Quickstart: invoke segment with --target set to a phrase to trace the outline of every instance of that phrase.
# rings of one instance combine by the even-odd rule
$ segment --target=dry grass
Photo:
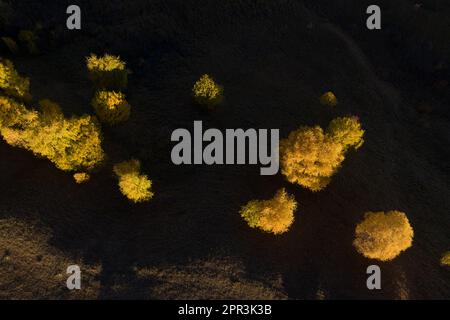
[[[95,299],[99,295],[100,283],[98,277],[101,271],[101,267],[87,265],[78,259],[71,258],[59,250],[52,247],[49,243],[50,231],[42,229],[36,225],[12,218],[2,218],[0,224],[0,299],[48,299],[52,298],[65,299]],[[67,276],[66,271],[68,265],[78,264],[82,271],[82,290],[67,290],[66,285]]]

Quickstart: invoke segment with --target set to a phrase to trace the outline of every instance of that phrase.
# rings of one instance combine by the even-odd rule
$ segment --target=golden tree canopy
[[[150,200],[155,194],[151,191],[152,184],[151,180],[145,175],[140,174],[140,161],[133,159],[132,160],[119,163],[114,166],[113,170],[119,179],[119,187],[121,192],[130,200],[136,203]]]
[[[367,212],[363,221],[356,226],[355,237],[353,244],[358,252],[368,258],[384,261],[388,261],[393,259],[398,256],[401,252],[412,246],[413,237],[414,233],[412,228],[405,213],[398,211],[390,211],[386,213],[382,212]]]
[[[111,54],[106,54],[100,57],[94,54],[92,54],[86,58],[86,62],[88,70],[106,71],[121,70],[125,70],[125,62],[121,60],[119,56],[109,55]]]
[[[204,74],[194,85],[193,90],[193,95],[197,102],[203,105],[213,106],[220,102],[222,98],[223,88],[219,85],[208,75]]]
[[[241,216],[245,219],[251,228],[258,228],[264,231],[276,234],[286,233],[294,220],[294,214],[293,214],[297,207],[297,203],[294,197],[286,192],[285,189],[280,189],[271,200],[252,200],[242,207],[240,211]]]
[[[297,183],[313,191],[317,191],[321,190],[328,185],[332,176],[336,171],[344,159],[343,146],[327,136],[319,126],[313,127],[303,127],[290,133],[288,137],[280,142],[280,161],[282,173],[290,183]]]
[[[30,82],[28,78],[22,77],[19,74],[15,69],[14,65],[10,60],[6,60],[0,59],[0,88],[8,95],[19,98],[29,98],[30,96],[29,92]]]
[[[440,263],[441,261],[441,265],[446,266],[450,266],[450,251],[446,251],[448,252],[444,253],[442,257]]]
[[[364,143],[363,137],[364,131],[361,127],[358,117],[340,117],[331,121],[327,129],[327,134],[335,141],[341,144],[344,149],[352,148],[357,149]]]
[[[124,94],[120,92],[99,90],[96,94],[91,103],[95,111],[101,122],[108,123],[106,124],[113,125],[125,121],[129,118],[131,108],[126,99]]]

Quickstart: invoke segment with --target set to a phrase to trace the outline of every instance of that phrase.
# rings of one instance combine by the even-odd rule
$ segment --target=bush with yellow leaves
[[[90,78],[98,89],[111,90],[119,90],[127,88],[128,78],[128,71],[125,62],[121,60],[119,56],[117,56],[106,54],[100,57],[92,53],[86,60],[88,70]]]
[[[294,213],[297,207],[297,203],[292,195],[288,194],[285,189],[280,189],[271,200],[253,200],[249,202],[241,208],[240,213],[241,217],[253,228],[258,228],[264,231],[275,234],[281,234],[288,231],[294,220]]]
[[[289,182],[301,185],[313,191],[320,191],[328,185],[332,176],[336,171],[344,159],[343,149],[342,145],[336,142],[325,134],[320,126],[313,127],[303,127],[290,133],[288,137],[280,142],[280,157],[281,171]]]
[[[205,74],[194,84],[193,90],[193,96],[196,102],[201,105],[210,108],[212,108],[216,106],[222,101],[223,97],[223,90],[222,86],[218,85],[209,75]]]
[[[362,146],[364,142],[363,138],[364,132],[359,121],[358,117],[340,117],[331,121],[327,129],[327,134],[335,141],[342,145],[344,149],[352,148],[357,149]]]
[[[382,212],[367,212],[363,221],[356,226],[355,237],[353,244],[358,252],[368,258],[384,261],[388,261],[393,259],[398,256],[401,252],[412,246],[413,237],[414,233],[412,228],[405,213],[397,211],[390,211],[386,213]]]
[[[320,97],[320,102],[322,105],[329,106],[333,107],[337,105],[338,101],[334,93],[330,91],[329,91],[325,93]]]
[[[36,121],[38,117],[38,113],[32,110],[28,110],[24,104],[15,100],[14,98],[9,97],[0,95],[0,130],[10,128],[12,127],[17,128],[24,128],[29,127],[32,123]]]
[[[82,173],[75,173],[73,176],[74,179],[77,184],[81,184],[85,183],[90,180],[90,175],[88,173],[84,173],[84,172]]]
[[[119,163],[114,166],[113,170],[119,179],[119,187],[121,192],[130,200],[136,203],[147,201],[151,199],[155,195],[151,190],[152,184],[151,180],[145,175],[140,174],[140,164],[139,160],[131,159],[133,160],[126,161]]]
[[[11,145],[29,150],[35,154],[46,158],[53,162],[59,169],[67,171],[84,170],[91,170],[103,160],[104,154],[101,144],[101,134],[99,126],[93,117],[86,115],[78,117],[65,118],[57,104],[47,100],[40,101],[41,108],[40,112],[29,110],[23,105],[9,98],[0,98],[0,110],[12,110],[8,116],[4,116],[4,112],[0,112],[2,126],[0,132],[4,140]]]
[[[288,137],[280,142],[280,157],[281,171],[288,181],[292,183],[296,183],[313,191],[319,191],[327,186],[345,158],[345,153],[350,147],[357,148],[363,144],[362,138],[364,133],[357,119],[353,117],[346,117],[333,120],[325,133],[320,126],[308,127],[304,126],[290,133]]]
[[[30,82],[28,78],[22,77],[19,74],[15,69],[14,64],[9,60],[0,59],[0,87],[7,95],[18,98],[26,100],[30,100],[31,98],[29,91]]]
[[[449,266],[450,268],[450,251],[448,251],[444,253],[440,261],[441,265],[444,266]]]
[[[120,92],[108,91],[98,91],[92,101],[92,105],[95,111],[101,122],[112,125],[125,121],[129,118],[131,108],[129,104],[126,100],[124,94]]]

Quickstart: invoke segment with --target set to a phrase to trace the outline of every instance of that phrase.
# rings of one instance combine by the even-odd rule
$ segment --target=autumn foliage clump
[[[29,92],[30,83],[29,79],[25,77],[21,77],[15,69],[14,64],[10,60],[6,60],[0,59],[0,87],[4,92],[5,94],[16,98],[25,99],[29,100],[31,96]]]
[[[121,60],[119,56],[117,56],[106,54],[100,57],[92,53],[90,56],[86,58],[86,62],[90,77],[93,82],[98,89],[109,90],[120,90],[126,88],[128,81],[128,71],[125,62]]]
[[[127,102],[124,94],[120,92],[108,91],[98,91],[92,101],[92,105],[95,111],[101,122],[112,125],[125,121],[129,118],[131,108],[128,102]]]
[[[86,173],[81,172],[79,173],[75,173],[73,176],[74,179],[77,184],[81,184],[85,183],[90,180],[90,175]]]
[[[412,228],[405,213],[397,211],[390,211],[386,213],[382,212],[367,212],[363,221],[356,226],[355,237],[353,244],[358,252],[368,258],[384,261],[388,261],[393,259],[398,256],[401,252],[411,247],[414,233]]]
[[[444,253],[440,261],[441,265],[445,266],[449,266],[450,268],[450,251],[446,251],[448,252]]]
[[[330,124],[326,132],[320,126],[308,127],[304,126],[290,133],[288,137],[280,142],[280,161],[282,173],[290,183],[296,183],[313,191],[319,191],[327,186],[345,158],[345,153],[349,147],[359,147],[363,142],[362,137],[364,133],[359,124],[354,122],[353,118],[340,118],[333,120]]]
[[[335,106],[339,103],[338,102],[337,98],[333,92],[329,91],[325,93],[320,97],[320,102],[322,105],[334,107]]]
[[[37,119],[23,129],[19,129],[11,128],[3,134],[6,141],[15,146],[30,150],[35,154],[49,159],[60,169],[66,171],[91,170],[101,162],[104,157],[104,153],[101,147],[101,134],[100,129],[94,118],[88,115],[77,117],[65,118],[62,113],[58,112],[58,108],[47,110],[44,108],[49,106],[44,101],[42,110],[38,115]]]
[[[356,117],[340,117],[331,121],[327,129],[327,134],[335,141],[342,145],[344,149],[352,148],[356,150],[364,143],[363,137],[364,133],[358,118]]]
[[[223,90],[222,86],[218,85],[209,75],[205,74],[194,84],[193,90],[193,96],[197,103],[201,105],[209,108],[213,108],[221,102],[223,98],[222,94]]]
[[[132,160],[119,163],[114,166],[113,170],[119,179],[119,187],[121,192],[130,200],[136,203],[150,200],[155,194],[151,191],[152,184],[151,180],[145,175],[140,174],[140,161],[133,159]]]
[[[290,133],[287,139],[280,141],[280,160],[282,173],[289,182],[299,184],[313,191],[317,191],[321,190],[329,184],[331,177],[340,165],[344,158],[343,150],[342,146],[334,141],[323,132],[322,128],[317,127],[303,127]]]
[[[297,204],[293,196],[288,194],[284,189],[280,189],[271,200],[253,200],[249,202],[241,208],[240,213],[243,219],[253,228],[258,228],[264,231],[275,234],[280,234],[286,232],[294,221],[294,211],[296,210]]]
[[[28,127],[36,121],[38,117],[38,113],[33,110],[28,110],[24,104],[15,100],[14,98],[9,97],[0,95],[0,130],[11,128],[24,128]]]
[[[77,117],[65,118],[57,104],[44,99],[40,103],[40,111],[29,109],[23,104],[10,97],[0,96],[0,133],[2,137],[8,144],[29,150],[35,154],[46,158],[53,162],[58,168],[66,171],[89,170],[98,165],[104,158],[104,154],[101,144],[101,134],[100,129],[95,119],[87,115]]]

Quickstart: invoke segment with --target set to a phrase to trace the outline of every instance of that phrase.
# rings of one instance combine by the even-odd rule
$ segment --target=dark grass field
[[[42,54],[11,56],[20,72],[30,77],[34,100],[48,98],[60,103],[66,115],[91,113],[92,86],[87,76],[84,57],[93,52],[119,54],[132,70],[127,95],[133,111],[129,122],[115,128],[103,128],[104,148],[109,158],[87,184],[77,186],[70,175],[58,170],[48,161],[0,142],[0,298],[9,299],[200,299],[448,299],[450,295],[449,271],[438,264],[442,253],[450,249],[450,213],[449,144],[450,140],[449,5],[441,1],[425,1],[420,13],[410,1],[378,1],[387,8],[382,31],[369,32],[365,27],[365,1],[296,1],[290,0],[246,1],[110,1],[79,1],[82,9],[82,31],[65,31],[66,2],[28,1],[12,2],[15,16],[4,30],[6,36],[39,22],[43,25]],[[259,176],[259,166],[175,166],[170,162],[171,132],[177,128],[192,128],[194,120],[203,120],[204,128],[279,128],[282,139],[301,125],[327,124],[333,118],[349,114],[358,115],[366,132],[363,148],[349,154],[327,189],[316,194],[286,182],[281,175]],[[406,212],[415,232],[413,246],[392,262],[380,263],[361,257],[352,246],[355,226],[367,211],[393,209]],[[266,199],[282,186],[295,196],[299,204],[291,231],[276,237],[249,228],[238,214],[240,206],[251,199]],[[120,194],[111,165],[133,157],[140,159],[145,173],[153,180],[156,196],[149,203],[133,205]],[[194,82],[204,73],[212,74],[225,88],[225,103],[215,112],[204,112],[191,104],[190,91]],[[79,264],[83,271],[82,291],[70,292],[65,288],[65,267],[70,264]],[[366,267],[376,262],[382,268],[382,290],[372,292],[366,288]],[[318,97],[331,89],[340,101],[336,108],[321,106]],[[433,42],[432,50],[422,49],[427,41]]]

